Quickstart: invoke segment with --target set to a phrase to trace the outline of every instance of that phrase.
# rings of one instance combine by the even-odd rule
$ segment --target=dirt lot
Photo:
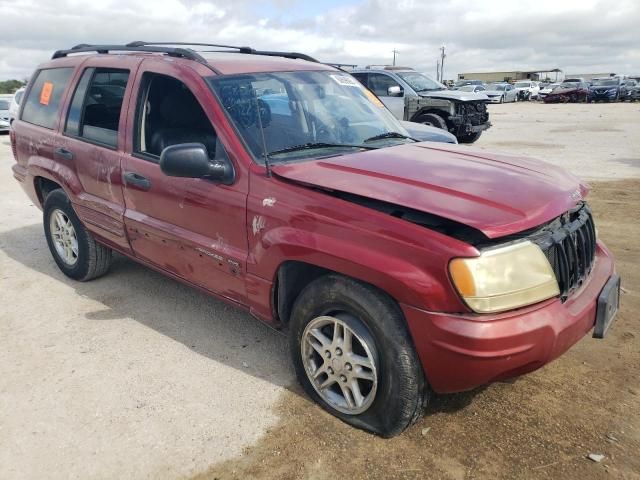
[[[30,206],[8,171],[11,163],[8,146],[0,145],[0,193],[4,213],[0,223],[0,478],[285,478],[443,478],[551,478],[555,479],[640,478],[640,268],[640,122],[640,105],[537,105],[520,103],[491,106],[494,126],[478,143],[477,147],[536,156],[565,166],[593,182],[592,201],[599,233],[616,255],[625,290],[618,320],[604,341],[585,338],[559,360],[530,375],[463,394],[435,398],[418,424],[393,440],[383,440],[344,425],[309,402],[293,381],[283,338],[242,313],[121,258],[107,277],[87,284],[76,284],[61,276],[50,257],[42,234],[39,211]],[[606,459],[597,464],[585,458],[588,453],[603,453]]]

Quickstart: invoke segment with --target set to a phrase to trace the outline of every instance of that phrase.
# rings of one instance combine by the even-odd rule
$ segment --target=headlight
[[[449,266],[450,275],[457,290],[469,307],[477,313],[494,313],[517,308],[536,303],[558,295],[559,289],[555,275],[549,262],[540,248],[528,240],[510,245],[486,250],[478,257],[453,259]]]

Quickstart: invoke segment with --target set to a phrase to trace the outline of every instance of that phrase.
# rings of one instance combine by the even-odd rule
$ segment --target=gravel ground
[[[640,278],[637,239],[640,235],[640,180],[604,182],[596,181],[640,177],[640,104],[587,105],[545,105],[520,103],[490,106],[494,127],[483,135],[476,147],[542,158],[561,165],[594,182],[593,204],[600,233],[617,256],[625,287],[619,319],[604,342],[586,338],[561,359],[536,372],[512,382],[495,384],[474,392],[437,398],[417,425],[393,440],[382,440],[342,424],[309,402],[297,389],[289,366],[284,338],[243,313],[125,259],[118,259],[107,277],[88,283],[74,283],[61,274],[50,257],[42,232],[40,211],[32,207],[10,174],[11,157],[7,137],[0,138],[0,194],[4,213],[0,222],[0,478],[332,478],[339,477],[366,478],[640,478],[640,362],[638,310],[640,306]],[[590,453],[603,453],[606,458],[598,464],[584,458]]]
[[[640,176],[640,103],[592,104],[546,104],[538,102],[521,102],[489,105],[490,117],[493,126],[481,136],[474,146],[482,149],[536,157],[564,167],[585,180],[623,179]]]

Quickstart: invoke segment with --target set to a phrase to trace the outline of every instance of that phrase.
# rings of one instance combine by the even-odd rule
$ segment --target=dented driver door
[[[151,60],[142,64],[135,82],[130,115],[132,127],[129,131],[131,139],[123,160],[123,174],[126,229],[134,254],[140,259],[202,288],[235,301],[240,301],[246,296],[245,277],[247,242],[245,218],[248,182],[241,176],[232,185],[220,185],[206,179],[170,177],[161,172],[159,161],[161,151],[169,145],[195,142],[204,144],[212,155],[227,155],[233,159],[232,151],[228,154],[216,127],[217,119],[214,112],[206,108],[209,92],[205,84],[200,85],[199,79],[182,78],[164,62]]]

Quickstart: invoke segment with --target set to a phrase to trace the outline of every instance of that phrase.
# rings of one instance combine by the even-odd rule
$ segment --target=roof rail
[[[153,42],[135,41],[124,45],[100,45],[80,44],[75,46],[70,49],[55,51],[51,58],[53,59],[65,57],[70,54],[79,53],[96,52],[100,54],[107,54],[114,51],[129,52],[139,52],[162,53],[175,57],[179,57],[189,59],[203,64],[208,65],[208,61],[196,51],[190,48],[181,48],[185,46],[211,47],[235,50],[239,53],[247,54],[282,57],[292,59],[300,59],[316,63],[320,63],[317,59],[305,54],[296,52],[262,51],[245,46],[235,46],[220,44],[197,43],[183,42]],[[226,50],[213,50],[217,52],[223,52]]]
[[[221,48],[234,49],[239,51],[242,53],[250,53],[254,51],[251,47],[245,46],[234,46],[222,44],[195,43],[185,42],[155,42],[135,41],[127,44],[126,47],[135,47],[158,46],[200,46]]]
[[[373,65],[368,65],[364,68],[367,69],[380,69],[392,71],[393,70],[414,70],[414,69],[410,67],[400,66],[391,65],[379,64],[371,64]]]
[[[70,49],[55,51],[51,59],[63,58],[70,54],[81,53],[96,52],[100,54],[107,54],[112,51],[162,53],[175,57],[179,57],[189,59],[203,64],[207,64],[206,59],[193,50],[186,48],[175,48],[160,46],[148,46],[133,42],[132,44],[122,45],[98,45],[80,44],[75,46]]]

